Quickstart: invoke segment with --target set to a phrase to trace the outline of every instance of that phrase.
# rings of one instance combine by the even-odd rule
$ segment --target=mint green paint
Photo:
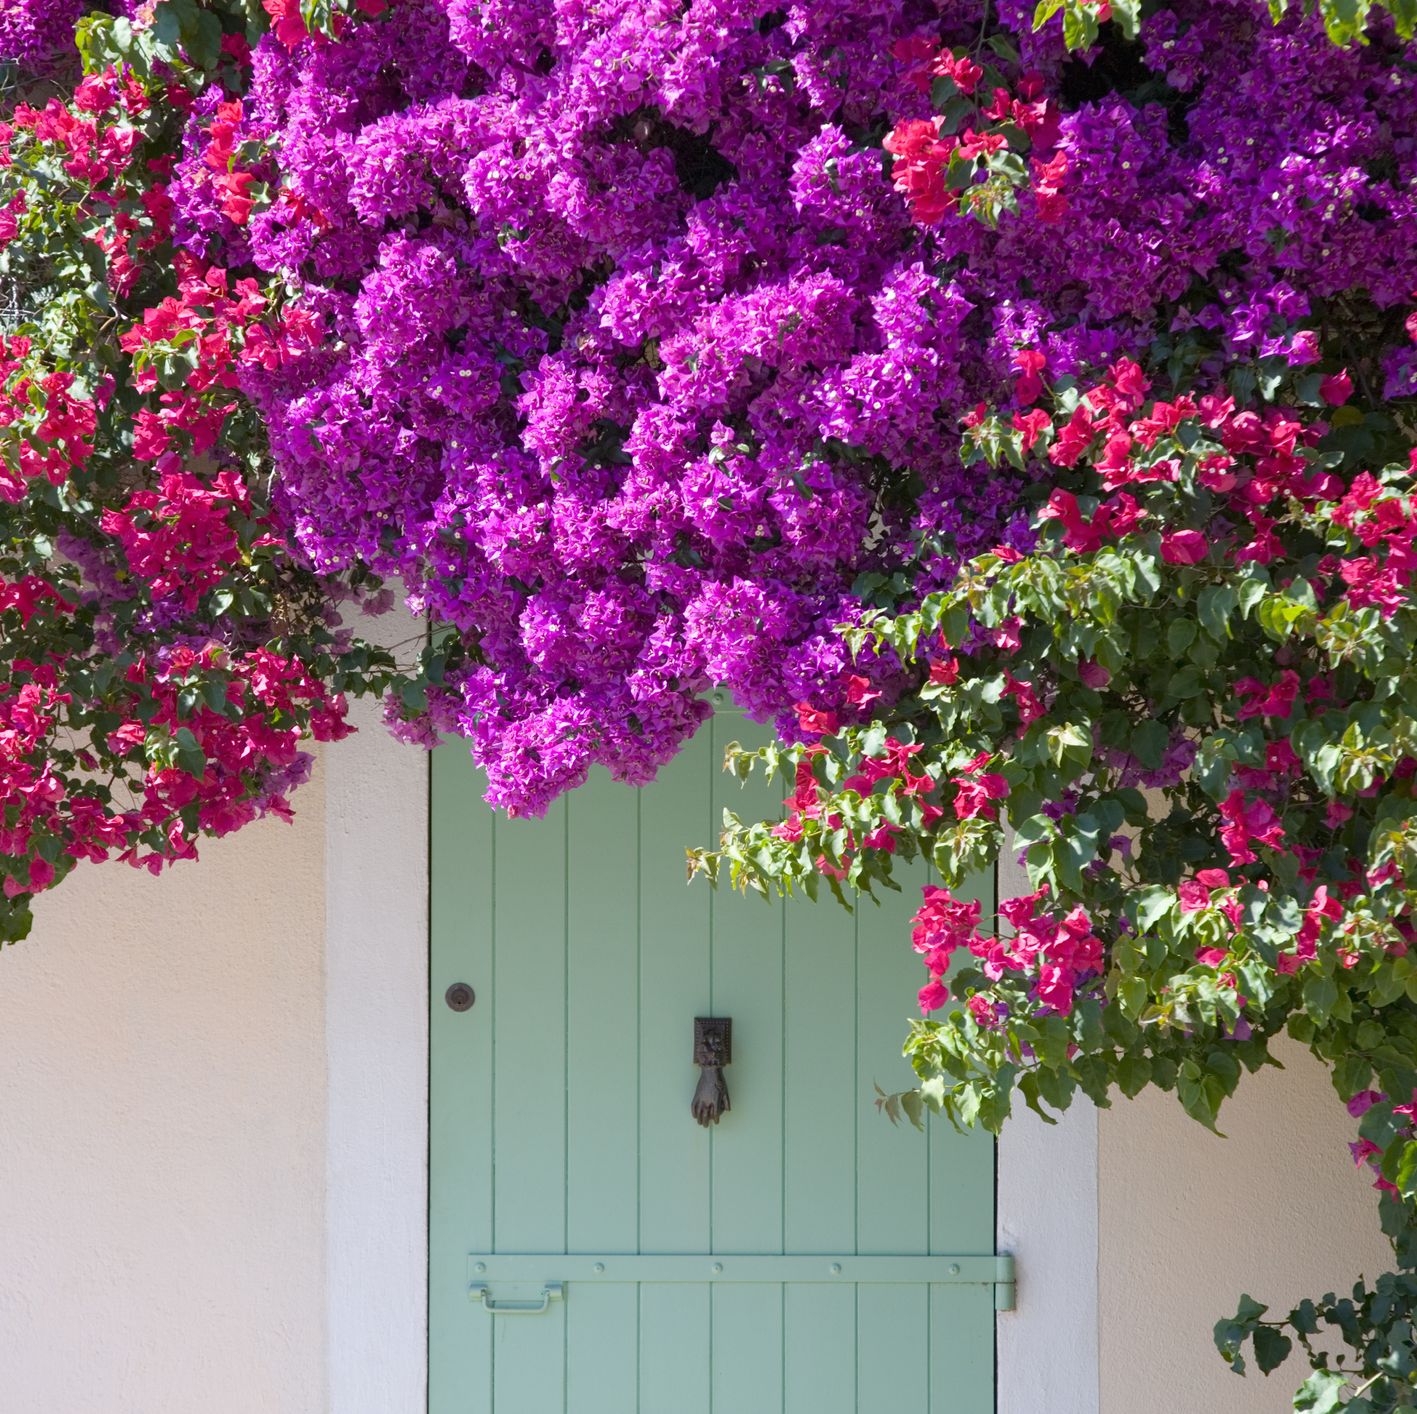
[[[993,1148],[986,1136],[892,1128],[873,1108],[874,1085],[897,1090],[911,1081],[899,1048],[921,969],[907,942],[916,889],[849,915],[832,903],[767,903],[684,883],[684,847],[713,839],[723,809],[767,814],[780,794],[756,782],[744,792],[718,769],[728,740],[756,729],[722,712],[649,789],[637,792],[597,778],[536,823],[494,820],[462,746],[440,748],[433,767],[430,1256],[430,1414],[990,1414],[993,1409],[993,1318],[1012,1269],[993,1258]],[[692,1018],[705,1014],[733,1016],[732,1110],[715,1130],[703,1131],[690,1118]],[[455,1014],[441,1000],[455,980],[476,988],[475,1008]]]

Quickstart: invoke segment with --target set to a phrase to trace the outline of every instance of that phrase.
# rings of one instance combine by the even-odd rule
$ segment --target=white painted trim
[[[1015,1255],[1018,1274],[1017,1310],[998,1316],[996,1414],[1099,1414],[1098,1253],[1098,1111],[1084,1099],[1076,1102],[1057,1125],[1051,1127],[1020,1105],[1003,1128],[997,1148],[996,1250]],[[1001,898],[1030,892],[1027,876],[1008,850],[998,866],[998,890]]]
[[[427,1366],[428,942],[428,756],[418,748],[398,744],[382,725],[380,703],[356,702],[350,715],[360,730],[326,754],[326,1047],[328,1088],[325,1262],[328,1414],[422,1414],[426,1409]],[[422,632],[420,623],[401,611],[372,622],[369,637],[404,642]]]

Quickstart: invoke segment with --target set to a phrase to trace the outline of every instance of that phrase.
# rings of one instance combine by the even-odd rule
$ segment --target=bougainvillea
[[[0,270],[8,299],[0,339],[0,871],[4,875],[0,938],[16,939],[29,929],[31,897],[60,881],[78,861],[117,857],[156,871],[172,860],[194,858],[202,835],[222,836],[264,814],[289,815],[288,794],[308,777],[312,759],[301,743],[347,735],[342,688],[387,686],[392,665],[341,630],[335,605],[362,592],[363,574],[323,581],[292,556],[271,509],[260,424],[237,389],[244,368],[273,368],[304,353],[311,327],[298,310],[280,311],[256,283],[174,247],[167,178],[192,94],[206,79],[178,56],[153,64],[138,53],[120,68],[93,53],[90,73],[66,87],[48,53],[43,78],[19,90],[0,127]]]
[[[888,881],[892,860],[927,855],[940,871],[914,924],[927,1015],[910,1040],[926,1100],[960,1122],[1000,1123],[1015,1092],[1043,1110],[1162,1084],[1205,1123],[1283,1028],[1331,1063],[1407,1273],[1417,1184],[1409,820],[1413,773],[1411,408],[1417,388],[1417,283],[1399,257],[1417,233],[1411,0],[998,0],[393,0],[165,0],[81,23],[87,78],[68,86],[57,43],[75,8],[24,0],[0,22],[0,57],[46,71],[0,127],[0,270],[14,291],[0,359],[3,860],[15,934],[30,897],[80,858],[116,853],[155,867],[265,810],[284,811],[305,735],[339,735],[343,688],[385,688],[395,670],[338,626],[337,604],[388,602],[379,579],[398,575],[436,632],[388,702],[392,729],[413,741],[466,736],[500,806],[535,814],[601,762],[624,781],[645,782],[701,724],[717,686],[785,739],[761,757],[791,788],[782,819],[733,825],[702,868],[757,886],[849,891]],[[1253,1302],[1217,1333],[1233,1361],[1246,1340],[1269,1369],[1300,1339],[1316,1367],[1298,1408],[1402,1408],[1411,1387],[1410,1278],[1268,1321]],[[953,891],[1006,847],[1022,849],[1033,884],[988,919]],[[1310,1338],[1326,1322],[1355,1352],[1339,1359]]]
[[[1250,1298],[1215,1332],[1224,1356],[1243,1370],[1245,1346],[1266,1373],[1301,1344],[1313,1367],[1295,1408],[1410,1408],[1414,1383],[1417,1038],[1412,799],[1417,737],[1412,651],[1417,635],[1411,294],[1405,269],[1367,239],[1406,212],[1333,197],[1344,183],[1331,168],[1303,199],[1304,161],[1274,161],[1257,109],[1224,177],[1272,198],[1229,227],[1238,246],[1215,270],[1154,291],[1150,334],[1084,374],[1060,364],[1036,332],[1018,348],[1012,392],[962,416],[963,456],[985,478],[997,467],[1023,472],[1035,540],[1011,537],[962,566],[942,593],[923,592],[919,574],[874,587],[880,606],[843,629],[860,665],[881,656],[911,672],[910,686],[857,715],[811,699],[797,709],[804,744],[738,756],[737,770],[776,769],[791,786],[782,820],[729,824],[721,849],[696,863],[742,887],[868,890],[889,883],[895,862],[925,855],[939,873],[916,914],[913,942],[924,963],[920,1021],[907,1044],[922,1086],[885,1103],[916,1118],[927,1104],[960,1123],[999,1126],[1017,1096],[1046,1115],[1084,1094],[1100,1105],[1158,1084],[1210,1127],[1244,1072],[1268,1063],[1272,1039],[1287,1031],[1331,1066],[1336,1087],[1360,1126],[1353,1159],[1371,1172],[1401,1271],[1273,1319]],[[952,117],[937,122],[943,152],[897,142],[897,183],[924,225],[951,220]],[[1006,849],[1017,849],[1031,886],[988,918],[954,891]],[[1140,44],[1161,31],[1176,85],[1201,54],[1168,11],[1141,18]],[[1187,219],[1157,261],[1177,255],[1224,210],[1183,199]],[[944,51],[936,100],[957,105],[959,51]],[[1066,186],[1061,241],[1088,196]],[[1137,197],[1165,195],[1142,162]],[[1257,82],[1234,69],[1229,85],[1254,101]],[[1193,143],[1206,114],[1186,110],[1184,137]],[[1381,62],[1407,72],[1396,43]],[[1148,259],[1145,241],[1115,257]],[[1258,84],[1284,68],[1277,54]]]
[[[1003,5],[990,25],[976,3],[638,6],[469,5],[406,0],[394,22],[356,22],[336,44],[262,39],[242,106],[199,104],[175,185],[181,237],[197,254],[278,273],[327,335],[308,358],[246,380],[269,424],[282,508],[315,566],[336,572],[360,564],[405,577],[417,606],[458,630],[465,656],[421,712],[394,711],[412,737],[453,729],[471,738],[498,803],[535,813],[600,760],[629,781],[646,780],[704,718],[707,689],[726,685],[751,713],[779,718],[805,697],[841,710],[851,665],[835,627],[858,611],[862,575],[895,575],[923,540],[938,550],[913,571],[938,588],[960,558],[996,542],[1029,544],[1020,474],[971,475],[961,466],[955,411],[1007,386],[1020,356],[1063,374],[1168,336],[1193,356],[1247,357],[1321,325],[1357,291],[1390,348],[1393,385],[1411,376],[1397,310],[1410,291],[1387,254],[1410,237],[1413,199],[1403,117],[1413,98],[1390,32],[1346,51],[1326,43],[1316,21],[1268,24],[1250,1],[1160,7],[1130,44],[1114,23],[1097,55],[1069,57],[1059,19],[1032,33],[1032,6]],[[866,670],[889,700],[895,678],[884,660]]]

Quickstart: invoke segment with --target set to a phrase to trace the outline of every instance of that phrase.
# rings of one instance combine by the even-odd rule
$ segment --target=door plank
[[[495,1196],[495,1251],[557,1253],[565,1250],[567,1005],[566,976],[566,885],[567,809],[563,798],[540,821],[499,819],[495,825],[497,861],[494,925],[496,955],[493,1149]],[[542,1316],[484,1316],[494,1327],[494,1409],[500,1411],[562,1408],[565,1377],[565,1303],[557,1302]]]
[[[994,1361],[995,1319],[992,1290],[936,1284],[930,1287],[930,1395],[929,1414],[994,1414]]]
[[[567,1072],[567,1251],[588,1253],[634,1252],[637,1246],[639,1045],[639,793],[600,775],[568,799],[567,980],[569,990]]]
[[[702,884],[686,885],[684,850],[709,837],[711,808],[711,733],[703,728],[661,775],[661,783],[644,791],[641,806],[640,1090],[639,1123],[639,1252],[707,1252],[710,1240],[710,1140],[689,1114],[697,1073],[692,1062],[694,1016],[708,1014],[711,1005],[710,948],[710,890]],[[702,1293],[706,1320],[707,1293]]]
[[[784,1377],[783,1414],[857,1414],[856,1327],[857,1288],[816,1285],[788,1284],[784,1289]]]
[[[786,911],[786,968],[785,1023],[788,1066],[784,1087],[785,1193],[785,1251],[796,1253],[852,1253],[856,1251],[856,1149],[858,1121],[869,1123],[875,1112],[858,1085],[856,1021],[857,995],[856,956],[857,918],[828,899],[814,904],[804,898],[794,900]]]
[[[568,800],[567,911],[568,1053],[566,1081],[567,1121],[567,1251],[584,1253],[635,1252],[638,1238],[639,946],[639,792],[614,783],[600,772]],[[565,1306],[567,1385],[576,1414],[633,1414],[638,1381],[638,1301],[635,1285],[572,1283]]]
[[[583,1283],[567,1287],[566,1313],[567,1331],[566,1374],[569,1397],[566,1408],[576,1414],[636,1414],[638,1394],[639,1334],[639,1288],[633,1284]],[[553,1411],[563,1407],[556,1403],[547,1409]]]
[[[646,1284],[640,1287],[639,1315],[640,1321],[639,1401],[635,1414],[711,1414],[711,1375],[709,1355],[712,1335],[710,1294],[706,1284]]]
[[[497,976],[493,1004],[495,1028],[495,1109],[493,1143],[495,1190],[495,1250],[510,1252],[562,1252],[565,1242],[566,917],[565,898],[566,803],[562,799],[541,821],[498,820],[496,827],[497,871],[494,926]]]
[[[770,1284],[756,1285],[715,1284],[712,1289],[712,1414],[745,1414],[749,1411],[777,1411],[782,1409],[783,1354],[783,1286]]]
[[[432,763],[431,799],[430,980],[430,1099],[429,1414],[460,1414],[469,1408],[492,1408],[492,1332],[490,1320],[466,1299],[468,1251],[492,1246],[493,1202],[491,1151],[494,964],[492,930],[494,847],[493,814],[482,800],[482,783],[464,743],[456,742],[437,747]],[[477,1002],[468,1013],[453,1012],[443,1001],[448,986],[465,981],[477,992]]]
[[[930,1381],[928,1287],[914,1284],[893,1286],[860,1285],[857,1289],[857,1407],[859,1411],[929,1409]],[[919,1221],[918,1208],[912,1215]]]
[[[910,947],[910,917],[919,905],[923,868],[898,870],[902,893],[882,892],[879,907],[868,900],[858,902],[857,1017],[857,1251],[875,1254],[926,1254],[928,1250],[928,1149],[925,1136],[908,1124],[894,1126],[873,1106],[876,1086],[889,1093],[913,1086],[915,1078],[901,1051],[912,1004],[921,983],[919,960]]]
[[[554,1302],[544,1314],[493,1316],[481,1311],[476,1313],[493,1326],[494,1358],[494,1397],[490,1408],[504,1414],[514,1411],[553,1411],[567,1409],[566,1362],[566,1301]],[[463,1409],[470,1411],[476,1406],[466,1404]]]
[[[733,1018],[733,1063],[726,1071],[732,1108],[710,1132],[712,1151],[712,1249],[726,1254],[783,1252],[783,987],[784,907],[782,902],[721,888],[711,894],[711,1003],[713,1014]],[[743,788],[722,770],[713,769],[713,822],[717,831],[726,807],[748,818],[770,817],[780,804],[780,792],[757,776]],[[712,766],[718,765],[730,741],[751,744],[767,730],[726,711],[712,719]]]

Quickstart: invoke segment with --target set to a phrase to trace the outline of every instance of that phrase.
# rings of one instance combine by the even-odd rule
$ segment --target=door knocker
[[[691,1106],[692,1115],[703,1128],[716,1123],[731,1107],[729,1095],[722,1071],[731,1061],[731,1037],[732,1023],[730,1018],[699,1017],[695,1019],[694,1061],[702,1070]]]

